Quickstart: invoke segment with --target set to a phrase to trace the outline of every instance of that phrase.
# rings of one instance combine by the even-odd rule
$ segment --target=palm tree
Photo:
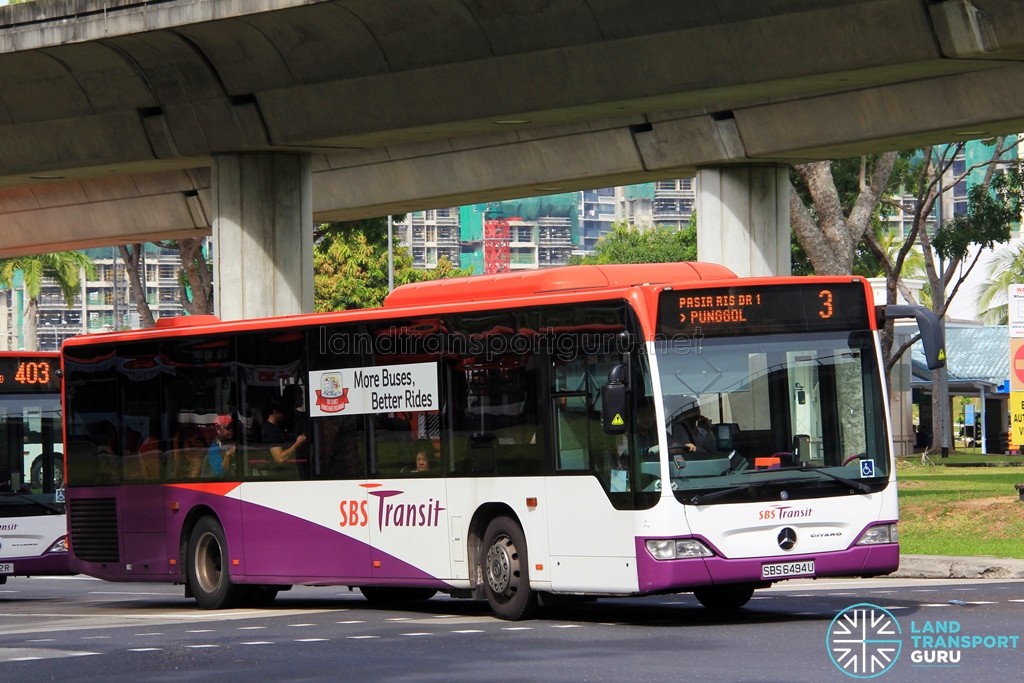
[[[0,283],[13,290],[16,274],[19,270],[22,274],[27,301],[23,315],[24,344],[28,350],[38,350],[37,330],[38,316],[38,301],[44,278],[48,277],[54,279],[59,287],[69,307],[73,304],[76,296],[81,290],[80,273],[84,270],[87,278],[95,277],[96,268],[91,259],[82,252],[72,251],[50,253],[0,259]]]
[[[992,260],[988,264],[988,273],[977,303],[979,315],[985,323],[1004,325],[1008,323],[1008,290],[1010,284],[1024,283],[1024,243],[1005,246],[994,253]]]
[[[924,255],[917,249],[911,248],[904,260],[897,284],[906,299],[911,302],[931,307],[931,300],[929,288],[927,281],[917,295],[917,302],[911,299],[903,279],[917,279],[926,280],[927,276]],[[875,240],[874,252],[884,252],[887,263],[895,263],[906,238],[902,233],[901,229],[883,229],[877,226],[873,232]],[[879,265],[878,270],[872,277],[886,277],[887,273],[884,267]]]

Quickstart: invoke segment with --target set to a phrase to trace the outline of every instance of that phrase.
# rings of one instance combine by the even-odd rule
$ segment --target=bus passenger
[[[419,474],[428,474],[433,472],[439,463],[439,457],[436,449],[431,441],[426,439],[420,439],[415,442],[415,463],[413,471]]]
[[[294,437],[288,432],[286,422],[287,417],[283,405],[279,402],[274,402],[270,404],[268,416],[262,427],[262,441],[269,450],[275,468],[279,470],[298,459],[297,455],[300,449],[305,443],[307,438],[304,433]],[[298,471],[296,466],[294,474],[296,479]]]
[[[205,460],[207,448],[201,438],[191,431],[179,433],[176,444],[173,450],[171,466],[172,470],[170,475],[172,479],[196,479],[200,477]]]
[[[415,462],[415,472],[420,473],[430,472],[431,467],[430,458],[426,451],[420,450],[422,451],[417,452]]]
[[[204,471],[205,476],[223,477],[225,473],[231,466],[231,459],[236,450],[233,440],[234,435],[231,415],[219,415],[216,419],[216,437],[208,449]]]

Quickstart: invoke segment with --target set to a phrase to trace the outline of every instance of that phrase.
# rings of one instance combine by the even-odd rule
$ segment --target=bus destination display
[[[744,333],[803,332],[842,329],[865,329],[870,325],[864,287],[858,283],[809,283],[791,285],[740,286],[663,292],[659,302],[658,330],[660,334],[723,335]]]
[[[58,367],[56,359],[29,356],[19,357],[6,356],[0,359],[0,393],[50,392],[59,391],[60,385],[57,369]]]

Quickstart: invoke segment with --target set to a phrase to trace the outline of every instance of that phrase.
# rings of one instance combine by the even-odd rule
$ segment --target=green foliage
[[[989,324],[1004,325],[1008,323],[1008,289],[1011,284],[1024,282],[1024,249],[1021,245],[1005,246],[996,253],[988,266],[987,277],[978,301],[978,311],[983,321]]]
[[[21,271],[28,297],[34,300],[39,298],[44,277],[53,278],[61,290],[69,308],[73,305],[75,297],[81,290],[80,274],[84,268],[87,278],[95,277],[96,270],[95,265],[89,257],[78,251],[59,252],[15,257],[6,259],[0,259],[0,282],[9,288],[13,288],[16,272]]]
[[[581,258],[577,257],[570,258],[570,264],[659,263],[693,261],[697,259],[696,232],[695,227],[677,229],[659,226],[651,229],[642,229],[622,223],[614,223],[610,232],[599,240],[595,247],[594,253]]]
[[[968,200],[967,212],[943,223],[931,241],[937,253],[944,259],[962,259],[972,245],[976,245],[991,248],[995,243],[1009,241],[1012,224],[1020,219],[1021,207],[1024,202],[1024,188],[1019,167],[1015,167],[1006,172],[994,175],[989,188],[982,184],[970,186],[967,196]]]
[[[388,293],[388,258],[386,217],[321,226],[319,238],[314,249],[314,310],[320,312],[381,306]],[[470,270],[457,268],[446,258],[442,257],[434,271],[417,270],[413,266],[413,260],[409,252],[395,242],[393,253],[395,286],[421,281],[469,275]]]

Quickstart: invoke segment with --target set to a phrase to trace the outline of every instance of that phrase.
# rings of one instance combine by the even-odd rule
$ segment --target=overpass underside
[[[768,169],[751,188],[791,163],[1024,131],[1024,7],[1011,0],[780,0],[769,2],[646,0],[556,0],[455,2],[450,0],[77,0],[0,8],[0,256],[210,233],[221,212],[215,188],[219,161],[247,154],[298,155],[310,198],[290,220],[310,223],[685,176],[703,170]],[[285,202],[284,189],[270,194]]]

